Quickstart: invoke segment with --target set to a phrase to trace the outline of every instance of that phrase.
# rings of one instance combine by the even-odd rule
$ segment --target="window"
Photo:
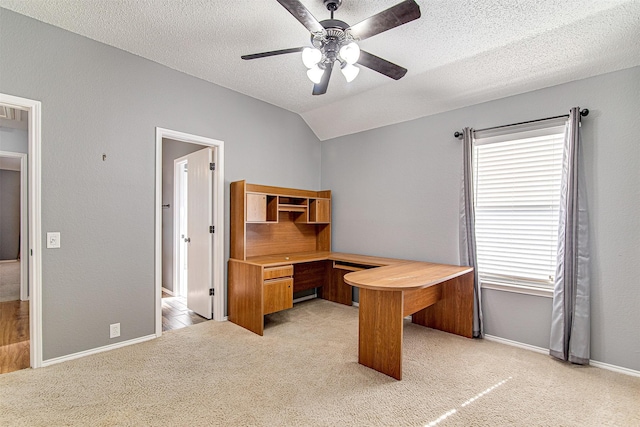
[[[558,221],[564,135],[564,127],[557,124],[536,129],[520,129],[515,132],[505,133],[492,134],[477,132],[474,144],[474,169],[476,234],[478,273],[483,286],[502,285],[553,289],[556,264]]]

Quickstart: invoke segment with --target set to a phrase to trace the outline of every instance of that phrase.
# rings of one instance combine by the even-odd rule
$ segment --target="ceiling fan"
[[[360,49],[357,42],[417,19],[421,16],[420,9],[415,0],[405,0],[352,26],[333,17],[334,13],[342,4],[342,0],[323,0],[325,6],[331,13],[331,19],[319,21],[311,14],[299,0],[276,0],[284,7],[302,24],[311,32],[311,47],[299,47],[265,52],[241,56],[242,59],[248,60],[284,54],[302,52],[302,61],[308,69],[307,75],[314,84],[312,95],[320,95],[326,93],[331,73],[335,62],[339,63],[342,72],[348,82],[352,81],[358,74],[360,70],[355,64],[366,67],[396,80],[406,75],[407,69]]]

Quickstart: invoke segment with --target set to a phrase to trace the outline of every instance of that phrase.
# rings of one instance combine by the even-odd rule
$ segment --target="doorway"
[[[3,239],[12,240],[7,247],[9,252],[15,252],[15,255],[1,255],[0,258],[14,258],[5,260],[11,271],[2,271],[0,281],[9,280],[13,292],[0,303],[0,322],[2,322],[2,344],[7,344],[5,350],[0,353],[0,372],[28,367],[37,368],[42,366],[41,281],[41,225],[40,194],[41,102],[0,93],[0,156],[3,160],[0,170],[12,169],[19,174],[18,218],[17,227],[20,233],[16,239],[15,232],[16,225],[10,225],[15,233],[2,232]],[[3,199],[3,208],[16,203]],[[2,176],[2,184],[13,179]],[[16,139],[16,134],[23,135]]]
[[[160,336],[163,329],[167,330],[171,319],[167,319],[172,313],[181,316],[178,320],[189,324],[198,323],[190,311],[198,312],[205,319],[224,320],[225,293],[223,280],[224,276],[224,208],[224,159],[223,142],[203,137],[165,129],[157,128],[156,133],[156,335]],[[190,215],[200,213],[200,220]],[[194,230],[189,230],[191,224],[197,224]],[[193,256],[189,256],[190,249]]]
[[[212,237],[210,228],[212,224],[213,193],[212,188],[215,172],[210,170],[210,166],[214,161],[216,148],[167,139],[163,139],[163,183],[163,199],[174,203],[163,203],[163,263],[172,264],[172,275],[169,268],[163,267],[162,327],[164,331],[190,326],[212,318],[212,299],[209,293],[212,286]],[[176,159],[175,157],[184,153],[189,153]],[[172,251],[166,247],[173,243]],[[173,258],[167,257],[172,252]]]
[[[0,151],[0,327],[0,373],[6,373],[30,367],[28,283],[26,249],[27,217],[26,190],[27,180],[26,171],[27,154],[13,151]],[[27,152],[28,140],[26,119],[22,119],[22,111],[0,106],[0,138],[15,143],[13,148]],[[11,123],[16,127],[6,127]]]

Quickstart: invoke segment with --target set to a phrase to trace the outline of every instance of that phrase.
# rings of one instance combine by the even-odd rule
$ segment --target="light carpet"
[[[293,309],[267,316],[265,335],[261,337],[229,322],[208,322],[165,333],[159,339],[35,370],[28,369],[0,376],[0,424],[8,426],[50,426],[67,425],[122,426],[160,425],[167,426],[420,426],[489,426],[512,425],[541,426],[640,426],[640,379],[602,369],[561,363],[545,355],[484,340],[473,340],[406,323],[404,334],[403,381],[397,381],[357,363],[358,309],[320,300],[298,303]]]
[[[11,261],[9,262],[0,262],[0,302],[20,300],[20,261]]]

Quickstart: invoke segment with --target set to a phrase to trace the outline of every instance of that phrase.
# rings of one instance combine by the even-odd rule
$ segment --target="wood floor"
[[[167,331],[177,329],[207,321],[208,320],[196,314],[187,308],[186,303],[186,298],[182,297],[173,297],[163,292],[162,299],[162,323],[163,331]]]
[[[7,301],[0,303],[0,374],[11,372],[30,367],[29,308],[29,301]],[[185,298],[172,296],[163,293],[162,304],[162,321],[163,331],[178,329],[203,322],[207,320],[187,308]]]
[[[29,301],[7,301],[5,302],[0,302],[0,373],[6,373],[30,367],[29,307]]]

